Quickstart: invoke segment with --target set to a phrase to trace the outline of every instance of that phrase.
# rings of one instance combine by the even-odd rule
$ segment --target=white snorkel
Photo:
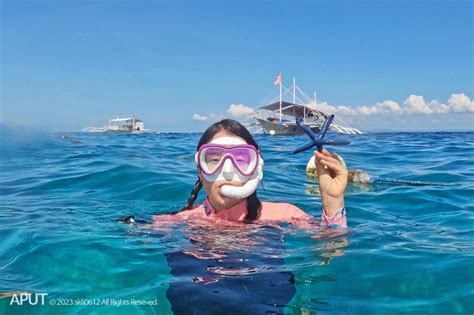
[[[246,198],[256,191],[259,184],[263,177],[263,168],[264,162],[261,156],[259,156],[258,165],[252,175],[248,176],[242,175],[234,166],[230,159],[225,160],[224,163],[219,171],[212,175],[208,175],[201,172],[202,176],[209,182],[214,182],[219,180],[234,181],[244,183],[242,186],[225,185],[221,186],[221,191],[223,195],[230,198],[241,199]],[[247,144],[244,140],[233,137],[221,137],[210,142],[211,144],[234,145]],[[196,155],[196,162],[198,165],[197,156],[197,152]]]
[[[241,199],[246,198],[256,191],[259,184],[263,177],[263,159],[260,158],[258,167],[254,173],[250,178],[243,186],[223,185],[221,189],[223,195],[230,198]]]

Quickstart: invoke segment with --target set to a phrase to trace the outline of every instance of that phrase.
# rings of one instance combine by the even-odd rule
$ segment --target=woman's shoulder
[[[312,217],[299,208],[291,204],[287,203],[266,202],[262,202],[262,209],[261,214],[259,220],[280,220],[303,219],[308,219]]]

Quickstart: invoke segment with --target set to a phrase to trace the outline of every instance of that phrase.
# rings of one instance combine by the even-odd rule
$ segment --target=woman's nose
[[[226,159],[226,160],[224,163],[222,171],[222,174],[225,179],[225,180],[229,180],[229,181],[233,179],[234,172],[232,163],[230,159]]]

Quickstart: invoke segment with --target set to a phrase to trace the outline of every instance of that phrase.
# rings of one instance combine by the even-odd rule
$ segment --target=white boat
[[[103,127],[88,127],[82,130],[85,132],[115,132],[134,133],[138,133],[148,131],[144,127],[143,121],[134,117],[132,118],[121,118],[117,117],[117,118],[108,120],[108,125]]]
[[[316,94],[312,100],[296,85],[296,80],[293,78],[293,85],[289,88],[284,87],[280,79],[279,84],[279,98],[267,105],[260,107],[256,112],[254,116],[256,123],[254,125],[259,125],[262,129],[264,133],[272,135],[295,135],[304,133],[296,124],[296,119],[300,119],[315,132],[318,132],[329,114],[325,113],[318,108]],[[360,130],[347,126],[340,118],[336,117],[330,127],[330,130],[340,133],[349,134],[363,134]],[[290,94],[292,97],[292,101],[284,101],[284,96]]]

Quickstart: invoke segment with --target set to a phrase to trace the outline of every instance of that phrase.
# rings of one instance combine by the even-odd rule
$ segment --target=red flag
[[[280,74],[279,72],[278,77],[277,75],[275,82],[274,80],[274,85],[278,85],[281,84],[282,78],[281,72]]]

